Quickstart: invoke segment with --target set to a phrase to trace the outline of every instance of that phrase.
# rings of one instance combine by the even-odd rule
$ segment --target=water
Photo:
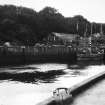
[[[99,62],[80,62],[78,63],[73,64],[49,63],[37,64],[20,66],[16,67],[8,67],[0,68],[0,105],[35,105],[40,102],[45,101],[43,100],[47,99],[53,95],[53,90],[54,90],[59,87],[70,87],[76,84],[93,75],[105,70],[105,66],[103,63]]]

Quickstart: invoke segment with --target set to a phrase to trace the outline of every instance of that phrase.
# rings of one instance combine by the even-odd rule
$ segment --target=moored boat
[[[91,39],[93,38],[90,36],[91,37],[86,37],[86,31],[85,34],[83,38],[82,38],[80,42],[80,46],[78,46],[77,50],[78,48],[77,53],[77,60],[103,60],[104,56],[104,50],[101,49],[97,46],[93,45]],[[92,36],[92,27],[91,29],[91,34]],[[87,29],[86,30],[87,32]],[[102,32],[102,29],[101,30]]]
[[[104,56],[104,51],[100,51],[102,50],[95,52],[97,53],[88,52],[90,51],[79,53],[77,53],[77,60],[103,60]]]

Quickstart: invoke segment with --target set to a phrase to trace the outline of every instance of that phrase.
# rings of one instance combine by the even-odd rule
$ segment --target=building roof
[[[80,35],[74,34],[69,34],[61,33],[57,33],[53,32],[53,34],[63,40],[69,41],[73,40],[78,36]]]

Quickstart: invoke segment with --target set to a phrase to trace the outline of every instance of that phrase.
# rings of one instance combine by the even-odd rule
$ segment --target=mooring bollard
[[[54,99],[57,104],[58,105],[66,105],[66,101],[69,101],[67,100],[71,101],[72,97],[72,94],[70,93],[70,89],[66,88],[57,88],[57,89],[53,91],[53,95]]]

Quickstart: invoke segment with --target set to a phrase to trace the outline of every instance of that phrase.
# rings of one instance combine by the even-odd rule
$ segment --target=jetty
[[[53,96],[44,101],[37,104],[38,105],[71,105],[69,104],[73,101],[71,100],[75,100],[76,95],[77,95],[89,88],[93,85],[95,84],[104,78],[105,78],[105,71],[101,72],[100,72],[96,74],[91,76],[91,77],[86,78],[82,81],[75,85],[69,88],[63,88],[65,89],[69,92],[64,91],[66,90],[60,92],[58,95],[58,97]],[[58,89],[60,89],[59,87]]]

